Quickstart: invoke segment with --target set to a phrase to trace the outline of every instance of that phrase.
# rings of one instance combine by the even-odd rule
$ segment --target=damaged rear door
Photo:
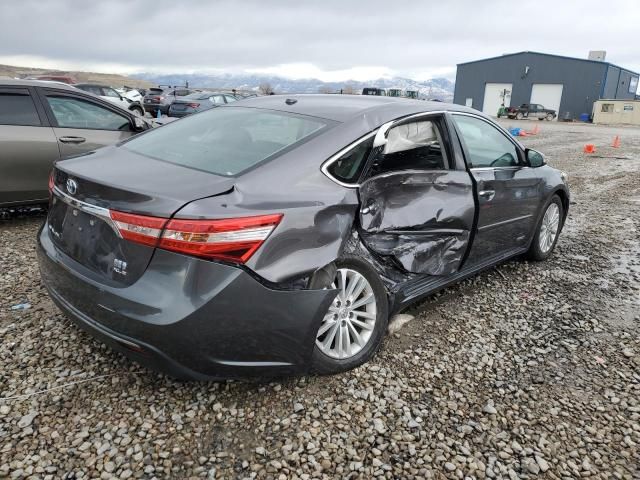
[[[423,114],[381,126],[374,142],[374,151],[364,182],[359,186],[360,206],[360,234],[363,241],[373,252],[394,258],[404,270],[414,273],[432,275],[447,275],[457,271],[465,258],[474,226],[475,206],[472,180],[468,172],[455,160],[443,114]]]

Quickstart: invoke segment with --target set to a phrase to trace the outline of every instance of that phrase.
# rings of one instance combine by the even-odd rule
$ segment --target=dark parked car
[[[368,88],[364,88],[362,91],[362,95],[371,96],[386,96],[387,94],[386,90],[385,89],[369,87]]]
[[[523,104],[519,107],[510,107],[506,108],[506,115],[511,119],[516,119],[520,120],[526,118],[532,119],[536,118],[539,120],[546,120],[550,121],[554,120],[557,115],[556,110],[546,109],[543,105],[537,104]]]
[[[169,117],[183,117],[195,113],[237,101],[237,97],[231,94],[225,93],[206,91],[197,92],[175,100],[169,107],[168,114]]]
[[[47,183],[53,163],[57,160],[93,150],[108,145],[114,144],[150,127],[149,123],[130,112],[73,87],[46,81],[0,80],[0,207],[40,203],[48,201]]]
[[[159,110],[162,115],[168,115],[169,106],[176,100],[196,92],[196,90],[185,88],[159,88],[149,88],[143,99],[143,103],[145,110],[155,116],[156,116]]]
[[[352,368],[371,358],[385,334],[389,317],[428,295],[505,260],[524,254],[537,261],[547,258],[553,250],[569,209],[569,193],[563,173],[546,165],[540,152],[524,148],[492,120],[475,110],[461,106],[384,97],[301,95],[248,99],[194,115],[93,154],[57,163],[52,180],[52,201],[47,220],[38,235],[40,267],[44,283],[58,306],[82,328],[134,359],[175,376],[199,379],[306,372],[332,373]]]

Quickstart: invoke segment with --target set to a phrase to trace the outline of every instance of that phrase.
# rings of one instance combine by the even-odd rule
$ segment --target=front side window
[[[215,104],[218,105],[226,104],[222,95],[214,95],[210,97],[209,96],[210,101]]]
[[[128,130],[130,126],[130,122],[129,118],[118,114],[102,106],[83,100],[77,98],[62,96],[47,96],[46,98],[59,127],[70,128],[111,130],[115,131],[119,130],[124,131]]]
[[[190,116],[134,138],[126,143],[122,147],[137,153],[160,160],[225,176],[235,176],[264,161],[274,158],[287,150],[299,145],[328,126],[331,121],[313,117],[253,108],[229,107],[211,109],[201,114]]]
[[[108,88],[103,88],[104,96],[116,98],[120,98],[120,96],[114,89]]]
[[[40,126],[41,124],[34,102],[28,93],[0,93],[0,125]]]
[[[376,154],[375,158],[372,162],[371,174],[376,175],[392,171],[413,170],[443,170],[447,168],[446,149],[443,142],[440,122],[435,120],[421,120],[397,126],[388,131],[387,142],[382,150]]]
[[[100,96],[102,95],[102,91],[100,87],[84,85],[85,86],[82,86],[76,87],[81,89],[84,91]]]
[[[229,103],[237,101],[238,100],[234,97],[229,95],[225,95],[226,102]]]
[[[495,127],[480,119],[468,116],[458,115],[453,115],[454,121],[459,131],[461,138],[465,145],[469,156],[467,162],[470,168],[495,167],[505,167],[516,166],[519,164],[517,148],[506,136]]]

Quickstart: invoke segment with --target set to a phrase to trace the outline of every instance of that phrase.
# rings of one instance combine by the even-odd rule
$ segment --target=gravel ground
[[[43,216],[13,218],[0,224],[0,477],[19,478],[362,478],[413,479],[422,478],[640,478],[640,129],[540,122],[541,134],[523,139],[525,144],[546,152],[549,163],[568,172],[573,194],[570,217],[552,259],[538,264],[514,261],[447,290],[408,311],[416,318],[386,340],[376,359],[355,371],[331,377],[303,377],[271,383],[181,383],[153,374],[115,354],[72,326],[56,309],[40,285],[34,251],[34,236]],[[589,141],[598,145],[597,156],[584,156],[581,146]],[[618,151],[608,147],[615,133],[621,134],[622,146]],[[27,310],[10,310],[13,305],[30,302]],[[535,122],[504,122],[531,128]]]

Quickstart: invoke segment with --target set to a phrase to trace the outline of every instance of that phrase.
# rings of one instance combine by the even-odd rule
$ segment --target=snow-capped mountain
[[[250,74],[220,74],[216,75],[204,74],[159,74],[142,73],[131,76],[161,85],[185,85],[187,81],[191,87],[248,90],[258,91],[260,85],[269,84],[276,93],[321,93],[338,92],[342,89],[360,93],[364,87],[395,88],[418,91],[421,98],[452,101],[453,97],[454,83],[444,78],[437,78],[425,81],[418,81],[402,77],[382,78],[365,82],[356,81],[334,82],[324,82],[318,79],[290,79],[277,76]]]

